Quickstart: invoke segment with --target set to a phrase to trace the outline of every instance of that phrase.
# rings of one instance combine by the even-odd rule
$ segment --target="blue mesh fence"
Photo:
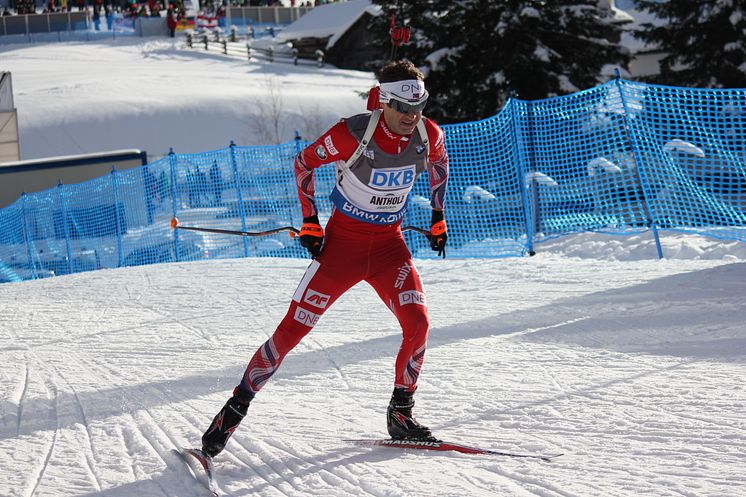
[[[621,234],[649,231],[656,239],[662,229],[746,242],[746,89],[706,90],[657,86],[618,79],[577,94],[537,101],[510,100],[499,114],[481,121],[444,126],[451,170],[446,204],[450,257],[489,257],[520,256],[540,249],[541,242],[567,234],[592,231]],[[181,225],[258,232],[284,226],[299,226],[302,222],[293,169],[293,157],[309,143],[298,140],[277,146],[230,147],[198,154],[172,154],[140,168],[117,172],[83,183],[27,194],[0,211],[0,281],[16,281],[97,269],[177,261],[260,256],[306,257],[305,250],[285,233],[263,237],[246,237],[170,229],[170,218],[177,216]],[[428,228],[430,215],[428,179],[424,174],[414,186],[404,224]],[[317,204],[322,222],[327,220],[333,207],[327,197],[334,184],[334,167],[328,166],[316,171]],[[405,237],[415,257],[435,257],[423,236],[409,231]]]

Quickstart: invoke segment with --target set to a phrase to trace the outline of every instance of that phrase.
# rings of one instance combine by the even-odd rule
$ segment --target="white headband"
[[[424,82],[420,80],[406,80],[380,84],[380,94],[379,101],[387,104],[392,97],[398,97],[398,99],[410,102],[418,102],[427,97]]]

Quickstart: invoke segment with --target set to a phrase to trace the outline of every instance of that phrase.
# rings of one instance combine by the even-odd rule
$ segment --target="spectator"
[[[16,12],[18,15],[31,14],[36,14],[36,8],[34,0],[17,0],[15,4]]]
[[[12,15],[12,14],[7,7],[5,7],[2,14],[4,16],[8,16]]]
[[[133,19],[137,18],[138,12],[138,4],[135,2],[133,2],[129,4],[128,9],[128,16],[132,18]]]
[[[197,182],[197,207],[209,206],[210,201],[209,200],[208,193],[209,187],[207,175],[206,173],[200,170],[199,165],[197,168],[197,174],[196,178]],[[205,201],[203,202],[203,196]]]
[[[196,207],[196,203],[197,193],[196,188],[195,173],[190,170],[186,172],[186,180],[188,192],[188,206],[191,208]]]
[[[162,171],[159,178],[158,187],[158,195],[161,202],[165,199],[170,190],[170,181],[165,171]]]
[[[107,26],[108,31],[112,31],[113,25],[113,21],[114,15],[113,11],[110,6],[107,6],[105,10],[105,14]]]
[[[99,7],[98,5],[94,5],[93,10],[93,20],[94,26],[96,31],[100,31],[100,14]]]
[[[209,173],[213,191],[213,206],[217,207],[222,205],[222,192],[224,187],[223,182],[221,171],[219,166],[216,161],[215,161],[211,167]]]
[[[176,15],[172,6],[169,6],[167,13],[167,24],[169,31],[169,37],[175,37],[175,32],[178,22],[176,18]]]

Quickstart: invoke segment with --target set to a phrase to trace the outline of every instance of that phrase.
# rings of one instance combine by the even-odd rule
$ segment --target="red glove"
[[[438,251],[438,256],[445,258],[445,247],[447,240],[447,226],[444,218],[444,214],[442,210],[433,210],[432,213],[430,234],[429,239],[432,251]]]
[[[299,233],[300,241],[301,245],[309,251],[312,259],[315,259],[320,253],[323,245],[324,235],[324,231],[319,222],[318,217],[316,215],[305,218]]]

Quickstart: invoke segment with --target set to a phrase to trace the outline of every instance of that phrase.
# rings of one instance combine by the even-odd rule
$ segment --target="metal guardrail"
[[[291,63],[295,65],[304,64],[314,64],[318,67],[322,67],[325,63],[324,59],[325,55],[323,51],[317,49],[314,56],[300,54],[298,49],[294,48],[287,52],[275,50],[270,45],[268,49],[253,47],[250,40],[240,41],[234,29],[229,38],[223,37],[220,31],[216,30],[210,33],[193,34],[187,32],[186,37],[187,46],[194,49],[201,48],[207,51],[217,51],[225,55],[243,58],[249,61],[253,59],[259,59],[271,62]]]
[[[86,12],[82,11],[75,12],[36,14],[30,14],[6,16],[0,16],[0,36],[5,35],[28,35],[40,33],[49,33],[69,31],[80,31],[88,29],[88,20]]]

